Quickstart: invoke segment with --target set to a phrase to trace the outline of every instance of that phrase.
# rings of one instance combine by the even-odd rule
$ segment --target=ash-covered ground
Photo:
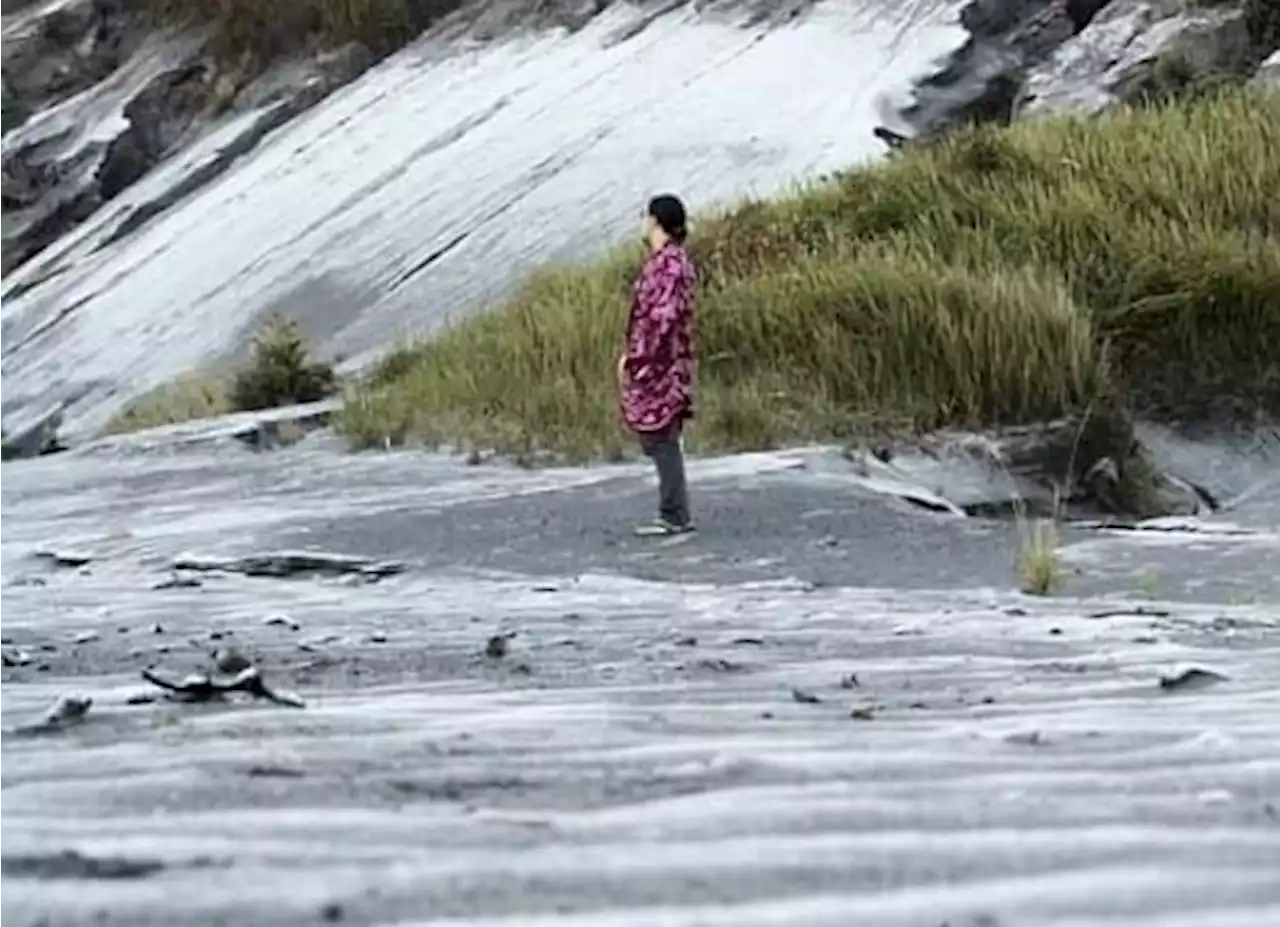
[[[933,512],[867,489],[834,452],[815,449],[694,461],[691,470],[702,531],[677,543],[632,538],[629,525],[649,514],[654,488],[645,464],[535,471],[416,452],[343,455],[322,435],[266,454],[215,441],[178,446],[139,437],[3,467],[3,509],[3,714],[3,918],[14,925],[310,925],[314,924],[891,925],[1260,925],[1280,920],[1280,629],[1274,487],[1264,483],[1233,513],[1174,531],[1078,532],[1066,538],[1066,588],[1049,599],[1016,592],[1014,527]],[[138,675],[150,665],[179,678],[231,647],[256,663],[270,685],[305,699],[302,710],[239,697],[203,705],[137,700],[159,692]],[[170,570],[175,557],[230,558],[297,548],[403,562],[404,571],[374,581],[364,574],[268,576]],[[94,699],[82,723],[41,734],[22,731],[63,694]]]

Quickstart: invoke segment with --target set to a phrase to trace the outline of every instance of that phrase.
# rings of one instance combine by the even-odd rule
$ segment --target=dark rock
[[[695,667],[700,669],[724,673],[731,673],[743,671],[747,668],[742,664],[722,658],[706,658],[696,662]]]
[[[852,672],[841,677],[840,682],[840,687],[843,689],[850,689],[860,687],[860,683],[857,677],[857,674]]]
[[[172,565],[174,569],[198,572],[222,571],[260,577],[286,577],[306,575],[334,575],[356,574],[373,579],[398,574],[406,568],[400,561],[377,561],[363,557],[322,552],[294,551],[279,551],[234,558],[199,557],[187,556],[176,559]]]
[[[216,652],[214,656],[214,667],[217,672],[229,675],[234,675],[242,672],[252,666],[252,662],[239,651],[234,648],[225,648]]]
[[[505,632],[491,636],[487,641],[484,652],[486,657],[493,659],[502,659],[508,652],[508,642],[514,636],[514,632]]]
[[[68,449],[59,441],[58,430],[62,424],[63,416],[61,404],[42,409],[33,415],[25,415],[11,434],[9,429],[5,428],[0,454],[4,460],[32,458],[60,452]],[[6,191],[8,178],[6,173]]]
[[[183,576],[172,572],[168,578],[157,583],[152,586],[152,590],[165,590],[183,588],[199,588],[203,586],[203,581],[197,577]]]
[[[1102,619],[1127,616],[1138,617],[1150,617],[1167,618],[1171,614],[1168,610],[1143,606],[1129,607],[1103,610],[1090,613],[1086,616],[1091,619]]]
[[[1280,48],[1278,48],[1264,61],[1250,81],[1252,86],[1262,89],[1280,90]]]
[[[1227,677],[1213,671],[1192,667],[1175,674],[1161,677],[1159,681],[1160,688],[1167,691],[1187,691],[1203,689],[1221,682],[1227,681]]]
[[[58,567],[67,568],[80,568],[93,561],[93,557],[89,554],[80,552],[51,550],[38,550],[35,555],[39,559],[47,561]]]
[[[207,676],[198,674],[190,676],[180,682],[176,682],[150,669],[143,669],[142,674],[143,678],[165,691],[168,697],[177,701],[200,702],[219,700],[232,693],[244,693],[285,707],[304,708],[306,703],[295,695],[279,692],[269,687],[256,667],[249,667],[226,681],[214,680]]]
[[[1003,487],[1002,495],[988,494],[985,501],[960,504],[967,515],[989,517],[1095,518],[1101,516],[1141,519],[1165,515],[1193,515],[1207,508],[1195,490],[1156,466],[1125,415],[1103,412],[1080,418],[1062,419],[1040,425],[1008,428],[980,435],[943,432],[922,440],[919,450],[950,467],[965,459],[987,470],[983,482],[992,488]]]
[[[93,703],[92,698],[81,696],[62,696],[50,708],[39,722],[15,728],[15,734],[31,736],[61,732],[84,721]]]
[[[800,689],[792,687],[791,692],[793,700],[801,704],[818,704],[823,700],[818,696]]]
[[[5,649],[0,656],[2,656],[3,666],[8,667],[19,667],[29,665],[32,661],[31,656],[26,652],[20,649]]]
[[[850,713],[850,719],[866,721],[874,720],[876,710],[876,706],[862,706],[853,708]]]
[[[901,114],[916,137],[935,137],[967,122],[1009,121],[1026,76],[1032,66],[1046,58],[1055,48],[1078,31],[1075,17],[1084,18],[1088,8],[1077,5],[1074,15],[1066,3],[1041,0],[974,0],[963,9],[960,22],[971,34],[961,48],[942,63],[938,72],[916,85],[913,101]]]
[[[56,854],[20,855],[5,855],[0,862],[4,876],[18,878],[53,879],[133,879],[144,878],[158,873],[166,867],[160,860],[119,857],[90,857],[73,850],[67,850]]]
[[[1031,731],[1020,732],[1008,735],[1004,738],[1007,743],[1015,745],[1028,746],[1040,746],[1043,742],[1042,733],[1038,730],[1029,730]]]
[[[1243,11],[1231,8],[1190,7],[1170,0],[1112,0],[1085,28],[1030,68],[1015,107],[1017,116],[1059,111],[1096,112],[1120,102],[1140,102],[1186,95],[1199,82],[1233,74],[1245,77],[1257,67],[1258,58]]]
[[[302,778],[306,776],[305,771],[296,768],[271,765],[255,764],[245,769],[245,775],[250,777],[273,778]]]

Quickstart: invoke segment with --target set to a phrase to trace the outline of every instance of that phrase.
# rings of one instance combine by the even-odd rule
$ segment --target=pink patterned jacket
[[[669,242],[650,255],[632,289],[631,311],[626,336],[625,380],[622,385],[621,406],[624,421],[634,432],[649,433],[663,431],[693,415],[694,320],[696,277],[694,266],[684,248],[674,242]]]

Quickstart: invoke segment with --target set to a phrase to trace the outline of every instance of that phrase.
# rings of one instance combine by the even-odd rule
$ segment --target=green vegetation
[[[874,166],[846,172],[772,202],[749,201],[695,224],[691,248],[702,273],[698,420],[691,436],[701,449],[760,448],[791,441],[837,437],[872,427],[923,429],[1025,422],[1092,408],[1127,408],[1165,419],[1280,413],[1280,157],[1280,98],[1234,89],[1186,102],[1116,111],[1092,120],[1050,119],[971,129]],[[593,266],[539,270],[495,311],[466,319],[432,340],[398,350],[353,391],[339,425],[357,446],[407,441],[446,442],[519,454],[548,450],[579,459],[624,448],[611,381],[626,308],[626,289],[642,255],[625,247]]]
[[[335,372],[327,362],[313,360],[305,339],[296,323],[280,315],[272,315],[254,336],[249,363],[229,371],[208,370],[194,372],[140,396],[114,417],[105,428],[107,433],[122,433],[239,411],[249,411],[321,400],[337,391]]]
[[[313,41],[335,46],[358,40],[376,54],[387,54],[408,42],[434,21],[461,5],[460,0],[135,0],[158,21],[172,23],[194,21],[216,25],[215,37],[218,50],[229,57],[249,53],[261,62],[294,51]]]
[[[1062,573],[1059,549],[1059,535],[1055,522],[1047,519],[1037,519],[1033,521],[1019,521],[1019,544],[1018,571],[1022,592],[1034,595],[1049,595],[1061,585]]]

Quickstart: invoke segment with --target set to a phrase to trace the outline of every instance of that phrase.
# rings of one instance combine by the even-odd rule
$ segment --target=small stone
[[[491,659],[501,659],[508,653],[508,637],[504,634],[498,634],[490,637],[486,644],[485,651],[485,656]]]
[[[203,584],[202,580],[196,577],[185,576],[172,572],[168,578],[157,583],[152,586],[152,590],[163,590],[185,588],[200,588]]]
[[[44,643],[39,646],[40,651],[48,653],[54,653],[58,652],[58,646],[52,643]]]
[[[1062,635],[1063,631],[1061,627],[1054,626],[1049,629],[1049,634],[1055,636]]]
[[[99,640],[99,634],[94,631],[87,631],[77,634],[74,640],[75,644],[84,644],[94,642]]]
[[[263,619],[263,624],[267,626],[283,626],[295,631],[299,630],[301,626],[298,622],[287,615],[281,614],[275,614],[267,617]]]
[[[168,654],[172,650],[171,646],[166,644],[156,646],[156,652],[160,654]]]
[[[822,702],[821,698],[816,695],[809,693],[798,688],[792,687],[791,692],[793,700],[801,704],[818,704]]]
[[[368,639],[372,643],[387,643],[388,637],[385,632],[378,631],[370,634]]]
[[[856,674],[851,672],[840,678],[840,687],[843,689],[850,689],[860,687],[860,683]]]
[[[1213,671],[1193,667],[1173,675],[1161,677],[1159,681],[1160,688],[1171,691],[1202,689],[1220,682],[1226,681],[1227,677]]]
[[[693,647],[698,645],[698,638],[694,636],[684,636],[675,641],[676,646]]]
[[[1005,741],[1010,744],[1026,746],[1039,746],[1042,742],[1042,736],[1040,730],[1032,730],[1011,734],[1005,737]]]
[[[159,635],[165,633],[164,627],[159,623],[155,623],[152,627],[152,633]]]
[[[214,667],[220,673],[228,675],[235,675],[249,668],[253,665],[251,661],[235,648],[225,648],[217,651],[214,656]]]
[[[125,634],[129,633],[129,626],[118,626],[116,630],[118,634]]]
[[[157,700],[155,694],[143,692],[130,695],[126,700],[126,704],[131,705],[139,705],[152,704]]]
[[[343,906],[335,902],[331,902],[323,906],[321,910],[321,916],[322,920],[328,923],[335,923],[344,919],[345,913]]]
[[[868,721],[873,720],[875,715],[875,710],[874,706],[863,706],[852,709],[850,715],[851,719],[857,720]]]
[[[209,633],[209,639],[215,641],[221,640],[231,632],[225,632],[218,630],[214,630]]]

